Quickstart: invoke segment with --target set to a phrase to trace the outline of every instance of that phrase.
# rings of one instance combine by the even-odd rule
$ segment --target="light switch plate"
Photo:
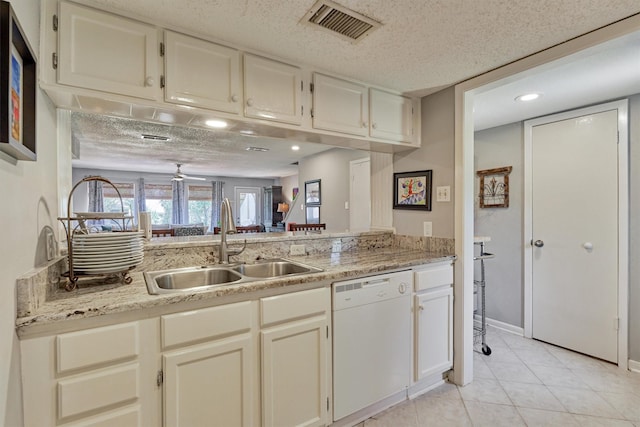
[[[436,201],[441,202],[449,202],[450,200],[450,186],[438,186],[436,189]]]
[[[424,236],[429,237],[433,236],[432,235],[432,222],[428,221],[429,222],[423,222],[423,228]]]

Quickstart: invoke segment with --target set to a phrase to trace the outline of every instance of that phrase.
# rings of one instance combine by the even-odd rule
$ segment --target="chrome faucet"
[[[226,234],[233,234],[237,233],[236,225],[233,219],[233,215],[230,203],[228,198],[224,198],[221,205],[220,217],[220,228],[221,238],[219,250],[219,263],[229,263],[229,257],[231,256],[238,255],[244,251],[246,247],[246,238],[242,249],[238,250],[232,250],[227,247]]]

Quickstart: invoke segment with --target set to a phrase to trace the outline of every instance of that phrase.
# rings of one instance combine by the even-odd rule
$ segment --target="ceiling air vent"
[[[360,41],[374,30],[381,26],[380,23],[329,0],[319,0],[314,5],[306,14],[300,22],[306,24],[320,27],[353,43]]]

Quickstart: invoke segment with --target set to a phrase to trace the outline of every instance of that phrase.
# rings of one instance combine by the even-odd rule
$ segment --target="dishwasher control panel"
[[[413,287],[413,274],[411,270],[403,271],[372,276],[340,282],[334,283],[332,287],[333,303],[333,310],[336,311],[364,304],[396,298],[408,295]]]

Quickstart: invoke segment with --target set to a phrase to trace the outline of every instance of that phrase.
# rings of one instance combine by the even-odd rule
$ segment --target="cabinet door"
[[[314,72],[313,78],[314,82],[313,93],[313,128],[364,136],[368,135],[368,92],[365,86],[331,77]]]
[[[61,84],[147,99],[156,99],[159,92],[158,51],[157,31],[155,27],[100,11],[61,1],[59,25],[58,81]]]
[[[245,116],[260,119],[295,124],[300,124],[302,115],[301,102],[301,70],[297,67],[257,56],[244,54],[244,78]]]
[[[328,328],[327,317],[323,316],[286,324],[268,329],[262,332],[262,379],[263,427],[298,426],[321,426],[327,423],[328,400],[326,375]]]
[[[406,97],[370,88],[370,100],[371,124],[370,135],[371,137],[411,143],[413,140],[413,102],[411,98]]]
[[[453,289],[449,287],[444,289],[426,292],[415,297],[416,327],[416,366],[415,379],[418,380],[434,374],[444,372],[452,367],[453,359]]]
[[[165,31],[165,101],[182,105],[191,105],[239,114],[241,104],[240,69],[240,55],[237,50],[220,45],[170,31]]]
[[[209,425],[232,426],[254,426],[252,418],[252,405],[253,397],[251,389],[252,383],[252,343],[250,333],[167,353],[163,357],[164,373],[164,426],[202,426]]]

